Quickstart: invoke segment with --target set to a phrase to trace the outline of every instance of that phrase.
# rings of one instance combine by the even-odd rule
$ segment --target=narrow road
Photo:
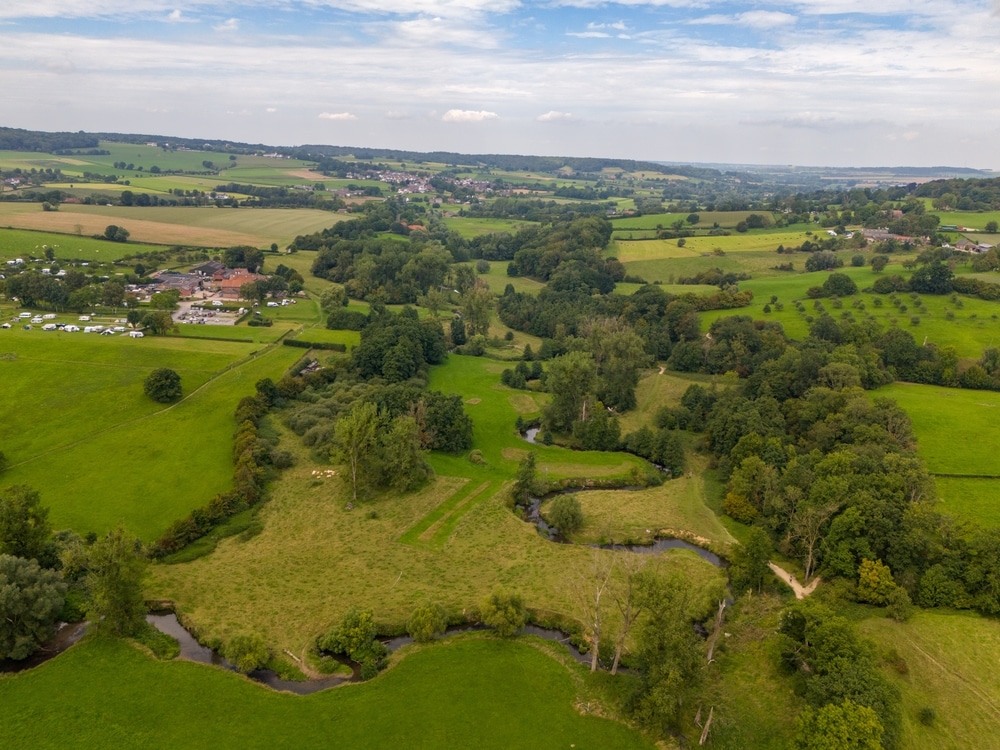
[[[815,590],[821,579],[817,575],[808,586],[803,586],[796,580],[794,576],[774,563],[769,562],[768,566],[782,582],[789,586],[793,591],[797,599],[803,599],[809,595]]]

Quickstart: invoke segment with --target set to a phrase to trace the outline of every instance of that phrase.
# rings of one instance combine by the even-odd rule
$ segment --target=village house
[[[221,295],[224,299],[236,300],[240,298],[240,287],[251,282],[268,280],[267,276],[251,272],[245,269],[224,269],[215,273],[213,277],[213,286],[220,291]]]

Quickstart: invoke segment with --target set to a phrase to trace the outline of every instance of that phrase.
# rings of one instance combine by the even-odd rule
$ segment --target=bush
[[[903,622],[909,619],[913,611],[913,607],[910,596],[904,588],[898,586],[888,595],[887,610],[890,617],[897,622]]]
[[[372,611],[352,608],[343,616],[340,624],[331,629],[327,634],[319,639],[318,645],[321,650],[331,653],[344,655],[356,662],[363,664],[367,662],[380,662],[386,654],[385,646],[376,640],[377,630]]]
[[[578,499],[571,495],[560,495],[551,501],[547,514],[549,522],[557,528],[565,536],[577,531],[583,524],[583,514]]]
[[[182,393],[181,384],[181,379],[178,373],[168,368],[159,368],[152,371],[149,376],[145,379],[143,387],[146,395],[155,401],[162,403],[168,403],[179,399]]]
[[[447,627],[447,615],[443,607],[438,604],[429,604],[418,607],[411,615],[407,623],[407,632],[416,642],[427,642],[444,633]]]
[[[263,638],[258,634],[242,634],[234,637],[226,644],[223,650],[224,657],[242,673],[248,673],[263,667],[271,657],[270,650]]]
[[[936,712],[933,708],[924,706],[918,711],[918,719],[921,724],[925,726],[932,726],[936,719]]]
[[[516,594],[498,585],[482,604],[481,609],[482,622],[493,629],[499,637],[510,637],[517,633],[526,623],[526,610],[522,598]]]

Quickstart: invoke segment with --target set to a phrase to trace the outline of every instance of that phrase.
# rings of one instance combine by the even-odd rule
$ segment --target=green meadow
[[[0,727],[0,745],[11,748],[144,748],[402,747],[413,748],[468,747],[487,748],[653,748],[653,743],[628,727],[577,709],[585,701],[599,707],[601,694],[591,689],[581,666],[563,664],[532,638],[513,643],[480,637],[452,637],[439,645],[417,649],[375,680],[306,696],[277,693],[224,670],[186,662],[158,662],[126,643],[91,637],[54,661],[23,675],[0,679],[0,699],[5,711]]]
[[[20,257],[27,260],[31,257],[43,258],[46,246],[52,248],[57,262],[62,260],[97,262],[110,262],[126,256],[163,249],[156,246],[137,243],[119,243],[95,238],[89,235],[65,234],[35,230],[0,229],[0,261]]]
[[[1000,675],[995,668],[997,645],[1000,641],[1000,622],[970,613],[939,610],[922,610],[905,623],[898,623],[888,618],[873,617],[860,622],[860,632],[876,641],[885,655],[894,663],[905,665],[905,674],[895,667],[886,670],[901,691],[903,700],[903,729],[900,746],[904,749],[938,748],[959,750],[963,748],[1000,748],[1000,736],[996,731],[1000,718]],[[920,723],[918,715],[922,708],[932,708],[936,715],[933,726],[928,727]]]
[[[483,234],[509,233],[513,234],[522,228],[534,225],[535,222],[500,219],[453,217],[446,217],[443,221],[449,230],[457,232],[464,238],[471,238]]]
[[[202,339],[113,337],[14,328],[0,331],[0,362],[5,392],[0,423],[0,442],[12,465],[3,477],[4,484],[28,484],[40,492],[55,527],[100,532],[122,520],[145,540],[155,539],[169,524],[231,485],[232,413],[240,397],[252,394],[255,381],[267,376],[276,379],[303,354],[303,350]],[[184,399],[167,408],[148,399],[142,392],[143,379],[156,367],[172,367],[182,376]]]
[[[272,488],[272,499],[262,510],[263,532],[248,541],[223,539],[212,554],[188,563],[155,567],[149,594],[172,601],[199,633],[224,639],[249,621],[274,643],[299,654],[349,606],[372,606],[380,622],[401,623],[421,601],[439,602],[452,612],[470,611],[499,582],[522,592],[529,607],[545,612],[574,613],[572,580],[591,558],[584,546],[555,544],[539,536],[532,525],[519,519],[506,505],[507,489],[520,459],[534,450],[542,479],[627,477],[641,462],[628,454],[573,451],[556,446],[529,445],[514,431],[515,418],[536,416],[548,395],[510,389],[498,383],[503,364],[489,359],[452,355],[445,365],[432,368],[430,388],[460,394],[474,423],[474,450],[481,451],[482,463],[473,463],[468,455],[431,454],[430,460],[438,477],[419,492],[399,497],[389,492],[348,509],[349,490],[341,478],[315,475],[328,467],[316,463],[294,435],[284,433],[281,444],[299,458]],[[700,479],[673,481],[660,490],[638,495],[633,508],[619,518],[628,523],[668,525],[724,543],[730,539],[705,506]],[[690,552],[676,551],[666,556],[671,564],[702,585],[717,579],[719,572]],[[592,501],[594,519],[608,512],[616,496],[624,503],[632,493],[620,491]]]
[[[1000,305],[961,295],[955,303],[950,295],[917,295],[922,307],[919,307],[909,293],[899,293],[900,307],[895,306],[888,295],[861,293],[840,299],[839,306],[830,299],[813,300],[805,294],[810,287],[822,285],[831,272],[821,271],[757,278],[740,283],[740,288],[754,291],[754,299],[750,306],[733,310],[708,311],[702,314],[703,327],[707,328],[714,320],[731,315],[744,315],[780,323],[791,338],[805,338],[810,326],[809,317],[816,318],[821,314],[818,305],[836,319],[852,318],[856,320],[872,318],[884,328],[896,326],[909,330],[919,344],[932,343],[940,347],[953,346],[961,358],[978,359],[985,348],[1000,344]],[[851,277],[861,290],[871,286],[877,277],[869,267],[846,267],[836,270]],[[785,307],[779,311],[772,303],[770,313],[763,310],[773,296]],[[884,273],[907,273],[897,266],[890,265]],[[795,309],[794,300],[801,300],[806,309],[800,313]]]
[[[668,228],[675,222],[679,220],[684,221],[684,228],[709,229],[716,225],[723,228],[732,228],[752,214],[764,215],[765,221],[773,222],[773,216],[768,211],[730,211],[726,212],[698,211],[699,221],[693,225],[689,225],[686,220],[689,213],[674,213],[648,214],[637,217],[627,217],[612,219],[611,223],[615,231],[644,230],[663,228]]]
[[[997,425],[1000,418],[1000,393],[906,383],[892,383],[873,392],[873,396],[884,396],[894,399],[909,415],[918,441],[918,451],[933,473],[940,474],[1000,476],[994,448]]]
[[[1000,478],[995,453],[998,418],[1000,411],[1000,393],[905,383],[894,383],[874,391],[872,395],[892,398],[906,411],[912,421],[918,444],[918,452],[936,476],[936,486],[944,510],[960,518],[973,519],[990,526],[1000,526]]]

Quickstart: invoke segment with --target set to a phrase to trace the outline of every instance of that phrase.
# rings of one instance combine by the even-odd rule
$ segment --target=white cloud
[[[548,112],[538,116],[536,121],[543,122],[568,121],[576,119],[571,113],[552,110]]]
[[[584,32],[567,32],[567,36],[579,38],[610,38],[610,34],[604,32],[594,31],[588,31]]]
[[[319,11],[330,10],[382,15],[398,15],[411,17],[417,15],[468,18],[490,14],[506,14],[520,7],[520,0],[299,0],[295,3],[284,0],[254,0],[243,4],[249,13],[254,7],[293,8],[296,4]],[[126,4],[118,0],[4,0],[0,5],[0,18],[114,18],[142,16],[153,18],[162,17],[164,0],[131,0]],[[233,4],[227,0],[175,0],[169,4],[179,11],[212,11],[226,12]]]
[[[627,31],[627,26],[622,20],[614,23],[597,23],[591,22],[587,24],[587,29],[592,30],[611,29],[621,31]]]
[[[498,48],[501,34],[475,23],[438,17],[399,21],[383,22],[368,24],[365,28],[372,36],[392,39],[398,43],[408,43],[422,47],[449,44],[484,49]]]
[[[213,27],[216,31],[227,32],[239,30],[239,20],[235,18],[230,18],[223,22]]]
[[[274,107],[267,107],[265,110],[266,113],[274,113],[278,110]]]
[[[359,119],[355,115],[349,112],[333,113],[325,112],[318,115],[318,119],[338,121],[350,121]]]
[[[767,11],[760,10],[741,13],[737,17],[739,24],[750,26],[754,28],[763,29],[775,28],[785,26],[794,25],[797,21],[797,17],[787,13],[775,11]]]
[[[770,29],[793,25],[798,21],[797,17],[787,13],[775,11],[761,11],[750,11],[734,15],[713,14],[692,20],[688,23],[695,25],[740,25],[758,29]]]
[[[479,111],[469,110],[452,109],[445,112],[441,119],[445,122],[472,123],[476,123],[490,120],[499,119],[499,115],[494,112],[483,110]]]

